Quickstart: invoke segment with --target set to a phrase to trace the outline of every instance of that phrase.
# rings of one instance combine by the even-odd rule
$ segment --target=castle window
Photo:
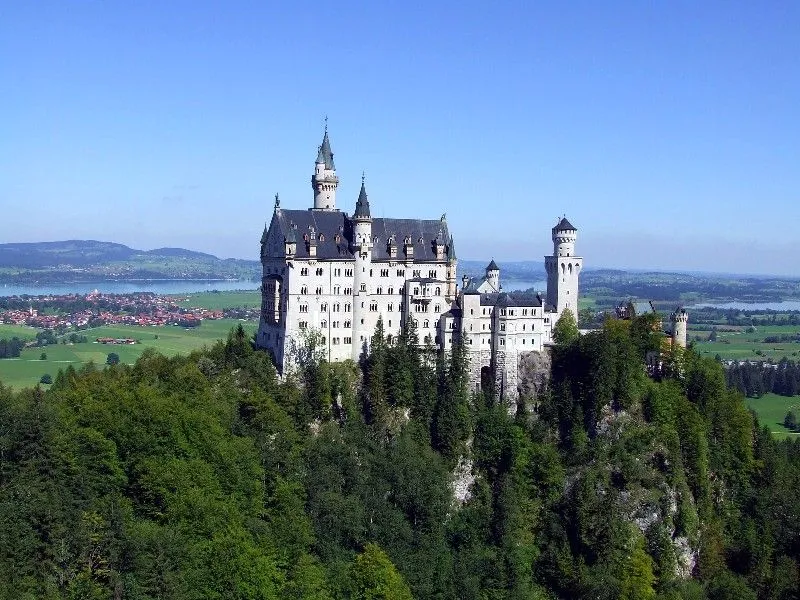
[[[304,295],[308,293],[308,289],[307,286],[302,286],[300,292],[303,296]]]
[[[301,267],[300,274],[302,276],[307,276],[308,274],[308,269],[304,267],[302,269]]]
[[[502,338],[500,340],[500,345],[505,345],[505,340],[506,339]]]
[[[298,324],[299,329],[303,330],[307,328],[308,323],[305,321],[300,321]]]
[[[340,322],[338,321],[333,321],[332,324],[332,328],[339,328]]]
[[[415,278],[419,278],[421,275],[421,270],[415,269],[416,270],[412,270],[412,276]]]
[[[328,308],[328,307],[327,303],[322,303],[320,309],[323,312],[327,312]]]
[[[394,292],[394,288],[389,286],[387,294],[392,295]]]
[[[418,295],[419,293],[419,289],[418,287],[414,287],[413,289],[413,293],[414,295]]]
[[[382,287],[378,287],[376,292],[379,296],[380,295],[383,293],[382,289],[383,289]]]
[[[486,323],[482,324],[482,330],[484,330],[485,332],[486,328],[486,324],[484,324]]]
[[[522,330],[524,331],[526,330],[526,326],[524,323],[522,326]]]
[[[352,325],[350,320],[346,320],[345,322],[344,320],[344,327],[347,328],[351,328]]]
[[[323,288],[321,287],[317,287],[316,290],[316,295],[321,295],[323,292]]]
[[[334,276],[340,276],[341,274],[341,270],[340,268],[336,268],[335,270],[334,268]]]
[[[323,269],[321,268],[317,268],[316,271],[316,275],[318,276],[322,276],[323,274]]]
[[[334,286],[333,291],[333,292],[335,295],[339,295],[341,290],[340,286],[336,285],[338,286]]]
[[[351,312],[351,305],[350,303],[346,303],[345,306],[345,312]]]
[[[352,343],[352,338],[350,337],[345,337],[344,339],[344,343],[349,345],[350,344]]]
[[[335,233],[334,240],[336,244],[340,243],[341,239],[340,235]]]
[[[381,274],[380,272],[381,277],[388,277],[389,275],[389,269],[381,269]]]
[[[346,288],[345,287],[344,294],[347,295],[352,295],[352,288],[348,288],[350,287]]]
[[[387,311],[389,312],[393,312],[393,304],[391,303],[389,303],[387,307]]]
[[[338,345],[339,343],[339,338],[337,337],[333,337],[332,340],[332,344],[334,345]]]
[[[370,304],[369,310],[372,312],[377,312],[378,308],[378,306],[376,302],[374,302]]]
[[[299,312],[302,313],[308,313],[308,305],[306,304],[301,304],[299,308]]]
[[[325,237],[324,234],[320,234],[319,236],[319,240],[320,242],[324,242],[325,241]]]
[[[370,277],[374,276],[373,275],[373,269],[370,269],[369,274]]]
[[[439,313],[440,311],[440,307],[437,303],[434,308],[434,312]]]
[[[345,269],[345,276],[348,277],[352,277],[353,275],[353,269]]]
[[[388,327],[390,327],[392,326],[392,322],[390,319],[388,322]],[[389,334],[388,337],[389,341],[391,341],[391,334]]]
[[[501,331],[505,331],[506,330],[505,323],[501,323],[500,325],[500,329]]]
[[[333,308],[333,312],[339,312],[341,307],[339,303],[334,303]]]
[[[397,272],[397,276],[400,277],[404,277],[405,275],[405,270],[403,269],[398,269]]]
[[[470,309],[470,314],[473,315],[474,313],[474,309]]]
[[[320,325],[322,329],[326,329],[327,327],[327,322],[328,321],[324,320],[322,322],[321,320],[321,325]]]
[[[441,289],[438,285],[435,289],[435,294],[436,296],[440,296],[441,294]]]
[[[360,290],[362,292],[366,292],[366,285],[365,283],[361,283]]]
[[[437,275],[437,274],[436,270],[429,270],[429,274],[428,274],[430,278],[435,279]]]

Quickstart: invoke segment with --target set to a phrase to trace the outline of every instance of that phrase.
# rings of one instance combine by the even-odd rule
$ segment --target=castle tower
[[[547,305],[554,307],[559,317],[565,308],[570,310],[577,319],[578,311],[578,280],[583,261],[582,257],[575,256],[575,244],[577,236],[577,229],[564,217],[552,230],[552,238],[554,246],[553,256],[545,256],[545,267],[547,274]]]
[[[336,210],[336,191],[338,187],[339,180],[336,174],[334,162],[327,129],[327,119],[322,144],[319,146],[318,155],[315,162],[315,168],[314,173],[311,178],[311,184],[314,191],[314,209],[332,211]]]
[[[486,268],[485,273],[487,282],[493,287],[495,292],[500,292],[500,284],[499,280],[500,276],[500,270],[498,266],[493,259]]]
[[[355,256],[353,293],[352,352],[353,361],[358,361],[364,348],[368,344],[372,329],[368,320],[370,284],[369,270],[371,265],[373,244],[371,227],[372,223],[369,203],[365,189],[364,177],[362,174],[362,184],[353,216],[353,251]]]
[[[446,300],[451,303],[455,300],[457,293],[456,275],[457,271],[457,260],[454,245],[453,237],[451,234],[447,246],[446,289]]]
[[[687,336],[688,314],[685,309],[678,307],[670,316],[670,320],[672,324],[672,339],[673,347],[680,346],[678,347],[686,348],[687,344]]]

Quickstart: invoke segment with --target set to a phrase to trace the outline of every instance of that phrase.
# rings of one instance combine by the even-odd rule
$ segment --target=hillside
[[[647,316],[613,323],[584,336],[563,326],[544,387],[514,404],[489,392],[470,392],[463,345],[444,358],[420,348],[413,326],[394,340],[373,336],[371,354],[360,363],[328,363],[316,356],[310,341],[294,375],[279,381],[266,354],[253,350],[241,325],[225,341],[187,356],[165,357],[148,349],[133,366],[66,368],[48,386],[14,393],[0,385],[0,598],[180,598],[388,600],[764,600],[797,598],[800,560],[800,444],[772,439],[747,410],[741,395],[726,388],[721,365],[687,350],[665,355],[664,369],[647,377],[644,358],[660,343]]]
[[[260,264],[256,261],[233,259],[221,259],[210,254],[179,248],[161,248],[150,250],[140,250],[116,243],[91,240],[66,240],[68,241],[0,244],[0,282],[21,284],[30,283],[96,281],[111,279],[131,280],[142,279],[245,279],[258,277]]]

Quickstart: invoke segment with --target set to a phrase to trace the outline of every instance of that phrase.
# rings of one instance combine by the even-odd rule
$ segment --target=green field
[[[800,433],[795,433],[788,430],[783,426],[785,416],[789,410],[793,410],[800,417],[800,396],[788,397],[770,393],[758,398],[747,398],[746,402],[749,407],[757,413],[761,425],[769,428],[773,436],[781,438],[800,435]]]
[[[722,359],[755,359],[760,360],[771,359],[776,362],[785,357],[796,361],[800,356],[800,344],[790,341],[774,343],[765,343],[763,338],[773,335],[791,335],[800,332],[800,326],[784,325],[757,326],[755,332],[748,332],[746,327],[736,328],[736,331],[717,331],[717,341],[713,342],[705,341],[694,341],[695,349],[702,354],[712,356],[719,354]],[[694,330],[690,328],[688,334],[689,341],[695,340],[695,336],[700,336],[705,339],[711,332]]]
[[[201,326],[195,329],[185,329],[173,326],[157,327],[117,326],[106,326],[79,332],[90,338],[88,343],[69,345],[60,344],[43,347],[28,348],[23,351],[19,359],[0,359],[0,382],[13,388],[21,388],[35,385],[44,374],[56,375],[59,370],[71,364],[76,368],[87,362],[92,361],[99,365],[105,365],[107,354],[114,352],[119,355],[121,362],[132,365],[146,348],[153,348],[166,355],[184,354],[226,337],[230,330],[241,322],[231,318],[212,321],[206,319]],[[102,345],[93,341],[99,337],[132,338],[140,342],[134,345]],[[248,334],[254,333],[257,327],[256,322],[242,322]],[[46,353],[47,360],[39,360],[42,352]]]
[[[16,325],[0,324],[0,339],[9,339],[15,337],[24,340],[34,340],[39,329],[23,325],[22,326]]]
[[[217,291],[203,292],[188,295],[186,300],[179,303],[180,306],[189,308],[193,307],[211,309],[240,308],[259,308],[261,301],[260,290],[242,290],[240,291],[227,291],[221,292]]]

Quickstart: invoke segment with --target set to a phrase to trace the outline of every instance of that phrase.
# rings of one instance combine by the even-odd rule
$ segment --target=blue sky
[[[309,179],[327,113],[339,180],[338,206],[352,213],[364,169],[373,215],[436,218],[445,212],[461,258],[538,261],[552,248],[548,230],[563,213],[579,228],[578,249],[593,266],[800,274],[800,3],[796,2],[373,2],[86,2],[8,2],[0,4],[0,242],[87,238],[121,242],[136,247],[180,246],[225,256],[256,258],[261,228],[271,216],[274,192],[280,192],[283,207],[306,208],[313,202]]]

